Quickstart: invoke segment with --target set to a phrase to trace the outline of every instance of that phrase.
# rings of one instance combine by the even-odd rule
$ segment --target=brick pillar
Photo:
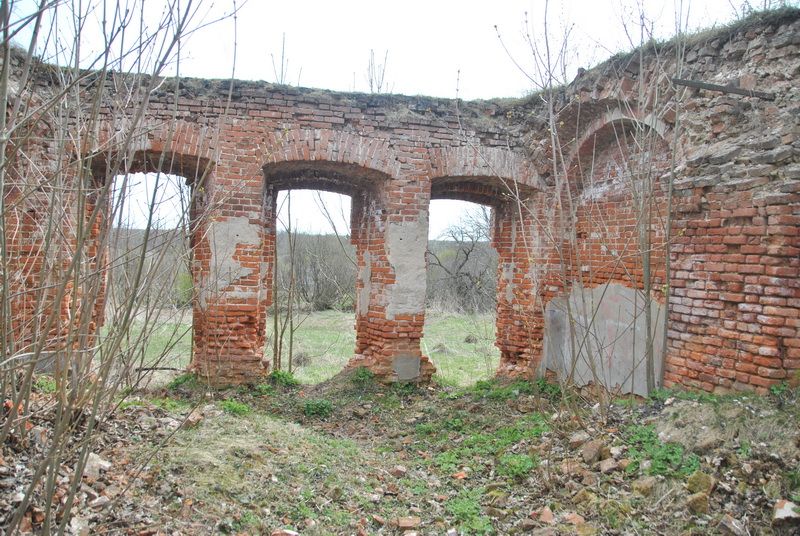
[[[420,349],[424,320],[426,286],[425,255],[428,227],[427,198],[422,200],[422,189],[416,181],[395,180],[382,186],[387,191],[354,196],[351,212],[352,239],[357,252],[356,354],[347,367],[365,366],[385,381],[429,380],[436,369]]]
[[[214,176],[207,179],[206,188],[212,192],[213,203],[199,203],[194,218],[192,243],[193,251],[193,275],[197,293],[194,305],[194,341],[192,369],[212,384],[220,385],[258,382],[269,370],[264,358],[265,324],[268,300],[266,276],[272,272],[264,256],[274,247],[274,217],[271,218],[272,232],[265,227],[265,218],[274,209],[274,201],[263,194],[263,177],[243,178],[219,168]],[[232,191],[236,193],[224,198],[223,193]],[[206,214],[198,214],[205,206]],[[215,190],[221,194],[214,196]]]
[[[543,333],[543,316],[531,275],[531,266],[534,261],[535,246],[531,233],[527,231],[517,203],[505,202],[498,205],[493,212],[492,243],[498,254],[498,269],[496,327],[496,344],[502,353],[497,373],[501,376],[533,378],[541,362]]]

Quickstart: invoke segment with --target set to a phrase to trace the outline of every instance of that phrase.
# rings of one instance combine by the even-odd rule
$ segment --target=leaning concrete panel
[[[645,309],[642,292],[617,284],[608,284],[589,289],[575,287],[568,296],[551,300],[546,307],[544,349],[546,367],[568,378],[571,374],[575,384],[582,385],[595,381],[601,383],[610,390],[647,396],[645,352],[648,344]],[[666,306],[653,301],[650,306],[656,377],[656,385],[660,386],[659,373],[662,369],[663,353],[663,322]]]

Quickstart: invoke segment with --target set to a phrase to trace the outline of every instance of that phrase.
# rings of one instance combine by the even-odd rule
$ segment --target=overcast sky
[[[403,0],[396,2],[348,0],[281,0],[239,0],[237,14],[203,28],[181,43],[180,74],[218,79],[230,77],[275,82],[285,37],[284,55],[288,62],[283,81],[289,84],[343,91],[369,91],[367,69],[371,50],[378,64],[386,63],[385,86],[393,93],[472,99],[499,97],[521,97],[535,88],[517,63],[530,75],[533,71],[532,53],[524,35],[540,40],[545,33],[545,0]],[[675,33],[677,13],[681,10],[690,30],[724,24],[742,14],[743,0],[660,0],[551,0],[548,4],[548,33],[552,44],[560,46],[562,36],[569,31],[566,79],[571,80],[579,67],[589,67],[622,50],[628,50],[640,40],[639,3],[656,38],[667,38]],[[309,231],[324,231],[327,227],[313,195],[305,191],[293,194],[294,214],[304,214],[297,227]],[[430,237],[438,237],[447,226],[458,222],[464,203],[440,201],[432,203]],[[211,21],[232,11],[233,0],[202,1],[197,20]],[[101,23],[100,9],[82,32],[87,50]],[[349,212],[349,199],[329,194],[323,198],[332,205],[332,213]],[[149,15],[158,17],[163,1],[147,0]],[[24,13],[31,0],[18,1],[17,13]],[[146,198],[141,189],[133,193],[135,199]],[[164,204],[164,213],[175,210]],[[751,0],[751,4],[763,4],[763,0]]]

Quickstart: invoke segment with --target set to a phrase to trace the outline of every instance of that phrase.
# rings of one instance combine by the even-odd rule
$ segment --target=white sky
[[[514,60],[532,73],[532,53],[524,38],[526,30],[537,40],[544,36],[544,0],[405,0],[394,2],[351,0],[281,0],[240,0],[237,15],[205,27],[181,43],[180,71],[182,75],[226,79],[234,72],[236,78],[276,82],[273,61],[280,70],[281,45],[285,34],[285,56],[288,61],[286,83],[343,91],[368,91],[367,68],[371,49],[380,64],[387,50],[386,85],[394,93],[468,99],[523,96],[535,88],[504,51],[495,28],[495,24]],[[682,9],[690,30],[724,24],[742,13],[743,0],[643,0],[551,0],[548,5],[548,31],[553,45],[559,44],[566,28],[571,28],[565,78],[570,81],[579,67],[589,67],[639,42],[639,3],[656,38],[667,38],[675,33],[677,13]],[[296,221],[301,231],[324,232],[327,225],[310,191],[293,193],[293,212],[304,216]],[[438,237],[448,225],[458,222],[463,204],[443,201],[433,203],[430,222],[430,237]],[[232,10],[233,0],[202,1],[199,15],[208,22]],[[102,10],[94,11],[82,32],[84,54],[90,54],[92,40],[97,43]],[[329,194],[324,197],[334,206],[331,213],[349,213],[349,199]],[[148,0],[146,15],[157,17],[165,1]],[[30,12],[32,0],[18,0],[15,14]],[[134,203],[146,196],[135,190],[132,194]],[[67,26],[61,22],[60,35],[70,32]],[[166,213],[170,212],[169,203],[162,204]],[[346,221],[336,224],[346,230]]]

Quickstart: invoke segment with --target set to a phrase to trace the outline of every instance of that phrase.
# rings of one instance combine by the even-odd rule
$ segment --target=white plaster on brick
[[[395,273],[396,280],[389,290],[389,298],[386,309],[387,319],[392,319],[399,314],[415,314],[424,312],[424,306],[426,291],[426,276],[425,253],[427,246],[428,223],[426,214],[421,214],[419,221],[390,222],[386,228],[386,246],[388,259]]]
[[[234,217],[223,221],[215,221],[211,223],[208,235],[211,255],[210,260],[210,271],[207,282],[200,290],[200,302],[202,307],[206,306],[209,296],[224,291],[227,297],[246,298],[258,293],[258,288],[251,291],[224,290],[238,280],[253,273],[252,268],[242,266],[234,257],[238,245],[256,247],[261,244],[260,227],[256,224],[250,223],[248,218],[242,217]]]

